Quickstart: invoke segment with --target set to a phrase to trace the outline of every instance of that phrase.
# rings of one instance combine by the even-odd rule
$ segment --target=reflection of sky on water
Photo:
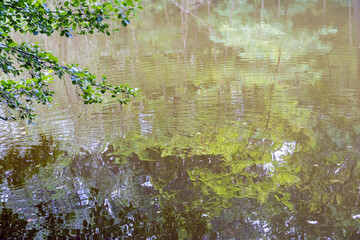
[[[283,157],[290,154],[291,155],[294,151],[296,147],[296,142],[284,142],[280,149],[272,153],[272,159],[278,162],[284,162]]]
[[[3,202],[7,202],[9,198],[9,194],[11,194],[11,190],[8,185],[6,179],[2,185],[1,183],[0,194],[0,201]]]
[[[146,187],[153,187],[152,183],[151,182],[151,176],[146,176],[145,179],[145,181],[140,184],[141,186]]]
[[[153,121],[152,119],[154,115],[155,114],[147,114],[139,113],[139,117],[138,117],[141,131],[143,135],[150,134],[152,133],[152,129],[153,129],[152,125]]]

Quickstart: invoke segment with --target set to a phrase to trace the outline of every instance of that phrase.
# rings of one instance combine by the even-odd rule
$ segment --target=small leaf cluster
[[[78,64],[60,64],[57,58],[50,51],[45,51],[37,44],[25,42],[19,43],[12,38],[13,32],[30,33],[34,35],[43,34],[50,36],[55,33],[65,37],[71,37],[75,34],[83,35],[98,32],[109,35],[114,31],[120,30],[110,26],[110,22],[115,20],[125,27],[130,23],[130,19],[136,14],[136,9],[142,9],[137,5],[141,0],[116,0],[104,2],[95,0],[80,0],[52,1],[48,3],[44,0],[4,0],[0,6],[0,68],[4,74],[0,83],[0,102],[7,107],[9,111],[0,114],[0,118],[4,120],[16,119],[16,112],[18,117],[32,121],[36,115],[32,106],[33,102],[47,104],[52,101],[53,92],[49,90],[49,85],[55,77],[61,78],[66,77],[70,79],[72,83],[80,89],[79,93],[85,104],[100,103],[104,100],[100,97],[107,91],[122,104],[127,103],[128,99],[123,97],[135,96],[136,90],[126,85],[113,86],[107,82],[104,75],[100,81],[86,68],[82,70]]]

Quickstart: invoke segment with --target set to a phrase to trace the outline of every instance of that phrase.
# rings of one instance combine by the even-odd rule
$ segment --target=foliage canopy
[[[30,34],[36,35],[41,34],[48,36],[56,33],[69,38],[76,34],[84,35],[99,32],[109,35],[113,32],[119,30],[110,26],[109,22],[113,20],[121,21],[122,26],[126,27],[136,12],[137,8],[142,9],[137,5],[141,0],[115,0],[111,1],[83,0],[50,1],[42,0],[3,0],[0,6],[0,66],[3,73],[0,80],[0,103],[5,106],[6,111],[0,112],[0,119],[9,120],[18,118],[27,119],[31,122],[36,115],[33,108],[34,102],[45,104],[51,103],[54,92],[48,88],[54,77],[64,78],[68,77],[74,85],[80,89],[79,93],[85,104],[99,103],[103,102],[101,96],[107,91],[122,104],[127,103],[128,99],[123,96],[134,96],[136,91],[126,85],[115,86],[107,83],[105,75],[99,82],[96,76],[87,69],[81,69],[78,64],[60,64],[57,57],[50,52],[44,50],[37,44],[26,42],[15,42],[13,33]]]

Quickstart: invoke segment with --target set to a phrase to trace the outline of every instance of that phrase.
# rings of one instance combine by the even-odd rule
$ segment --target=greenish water
[[[54,83],[53,88],[57,93],[54,106],[38,106],[37,125],[31,126],[21,122],[0,122],[0,237],[6,239],[56,238],[81,239],[360,239],[360,233],[360,153],[360,1],[270,0],[263,1],[229,0],[155,0],[143,2],[144,9],[129,27],[109,37],[98,35],[68,39],[30,39],[43,42],[44,48],[54,51],[61,61],[76,63],[90,68],[100,76],[105,73],[111,83],[126,84],[143,90],[128,106],[121,107],[109,98],[101,105],[83,106],[70,83],[60,80]]]

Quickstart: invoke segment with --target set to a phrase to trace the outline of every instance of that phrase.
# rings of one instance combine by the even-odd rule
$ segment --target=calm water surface
[[[98,35],[68,39],[52,38],[29,39],[41,42],[45,49],[51,50],[64,61],[90,68],[100,76],[105,73],[111,83],[126,84],[143,90],[128,106],[121,107],[109,98],[102,105],[84,106],[69,81],[57,80],[52,87],[57,93],[53,106],[38,106],[37,126],[19,122],[0,122],[0,236],[5,239],[202,239],[360,239],[360,67],[360,0],[354,0],[272,0],[261,1],[231,0],[150,0],[143,3],[144,8],[130,26],[109,37]]]

